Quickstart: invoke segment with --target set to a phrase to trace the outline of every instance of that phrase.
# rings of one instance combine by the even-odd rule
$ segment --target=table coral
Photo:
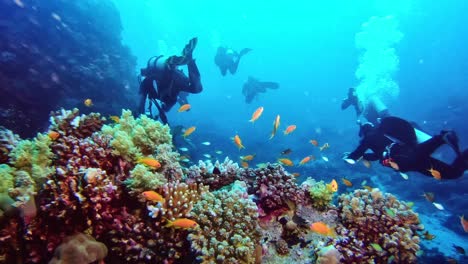
[[[198,261],[202,263],[254,263],[256,258],[256,247],[260,242],[260,232],[258,228],[258,216],[256,204],[245,198],[246,194],[246,188],[244,192],[234,191],[228,191],[223,189],[210,193],[206,193],[198,203],[193,207],[193,214],[196,218],[199,224],[200,228],[194,229],[188,237],[191,242],[192,249],[196,251]]]
[[[336,231],[341,237],[336,239],[334,243],[336,248],[343,256],[345,263],[387,263],[393,261],[399,263],[416,263],[417,259],[416,252],[420,250],[419,244],[421,240],[415,231],[421,230],[418,215],[413,212],[410,207],[403,202],[398,201],[396,197],[390,194],[384,194],[377,189],[374,189],[370,192],[366,190],[360,189],[348,194],[342,194],[339,198],[339,203],[338,207],[339,215],[339,219],[342,225],[337,226]]]

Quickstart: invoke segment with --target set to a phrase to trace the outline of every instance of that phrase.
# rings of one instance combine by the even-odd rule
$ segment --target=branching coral
[[[246,198],[246,186],[244,192],[221,190],[211,193],[207,193],[203,196],[202,200],[195,205],[193,209],[193,213],[201,227],[193,230],[189,237],[192,247],[198,255],[197,259],[203,263],[254,263],[256,255],[255,251],[260,239],[260,233],[258,227],[258,216],[256,204]]]
[[[216,190],[228,185],[232,183],[239,178],[239,166],[227,157],[221,164],[218,160],[213,164],[209,161],[205,162],[200,160],[198,166],[191,166],[187,174],[187,182],[193,182],[202,183],[210,187],[210,190]],[[215,168],[219,169],[219,173],[213,173]]]
[[[345,263],[387,263],[393,261],[400,263],[416,263],[416,252],[420,249],[419,245],[420,239],[415,231],[422,229],[420,228],[418,215],[413,212],[410,207],[403,202],[398,201],[392,194],[384,194],[377,189],[370,191],[360,189],[348,194],[344,194],[339,197],[339,215],[342,225],[337,227],[337,233],[343,237],[335,241],[336,248],[343,256]]]
[[[119,123],[111,126],[106,124],[102,129],[102,133],[112,136],[111,144],[114,150],[114,154],[121,156],[128,161],[134,161],[139,157],[151,155],[156,151],[158,145],[172,143],[172,138],[169,127],[158,122],[143,115],[136,119],[132,115],[131,111],[127,110],[123,110]]]

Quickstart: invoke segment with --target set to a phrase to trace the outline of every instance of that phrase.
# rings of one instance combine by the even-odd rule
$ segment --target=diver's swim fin
[[[170,56],[166,61],[170,66],[171,67],[186,65],[192,60],[193,60],[192,55],[193,51],[197,45],[198,39],[195,37],[190,40],[185,46],[182,52],[182,56],[173,55],[175,56]]]
[[[241,50],[239,54],[239,57],[241,57],[250,52],[251,51],[253,50],[249,48],[245,48]]]

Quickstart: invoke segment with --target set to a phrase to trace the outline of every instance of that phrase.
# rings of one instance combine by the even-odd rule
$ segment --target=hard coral
[[[306,202],[305,191],[297,185],[294,177],[285,171],[281,165],[268,165],[268,167],[256,169],[253,172],[256,176],[253,182],[252,186],[250,186],[249,192],[257,195],[259,199],[257,203],[266,214],[276,210],[283,209],[289,209],[288,202],[293,202],[295,205]],[[250,174],[249,170],[245,173]]]
[[[102,243],[97,241],[89,235],[81,234],[78,234],[65,238],[63,243],[55,249],[54,258],[48,264],[67,264],[71,263],[80,264],[86,264],[94,262],[99,260],[103,260],[107,254],[107,247]]]
[[[213,165],[210,160],[205,162],[200,160],[198,166],[194,165],[190,167],[187,173],[187,182],[193,182],[202,183],[207,186],[209,186],[211,191],[217,190],[232,183],[236,180],[240,179],[238,174],[239,170],[239,166],[227,157],[225,159],[221,164],[218,160]],[[214,169],[215,168],[219,169],[219,173],[213,173]]]
[[[0,163],[4,163],[8,162],[9,158],[9,153],[10,153],[12,149],[14,149],[19,142],[20,141],[20,137],[12,132],[12,131],[0,126]]]
[[[86,115],[79,115],[79,110],[76,108],[70,111],[62,109],[59,111],[51,112],[50,117],[50,124],[49,129],[58,132],[62,136],[72,136],[78,138],[83,138],[87,137],[100,130],[105,122],[105,118],[102,118],[99,113],[93,113]]]
[[[246,194],[246,186],[243,192],[235,191],[219,190],[212,193],[207,193],[203,196],[202,200],[195,205],[193,209],[193,214],[196,218],[200,227],[191,231],[189,238],[191,242],[192,249],[196,251],[197,259],[202,263],[255,263],[256,257],[256,248],[260,241],[260,233],[258,227],[258,216],[256,204],[245,198]]]
[[[370,191],[360,189],[348,194],[342,194],[339,198],[339,218],[342,224],[336,228],[338,234],[343,237],[335,240],[336,249],[342,254],[346,263],[387,263],[393,261],[399,263],[416,263],[416,252],[420,249],[419,245],[420,239],[415,231],[422,229],[420,228],[418,215],[413,212],[410,207],[403,202],[398,201],[392,194],[384,194],[377,189]]]
[[[143,115],[136,119],[132,115],[131,111],[127,110],[123,110],[119,123],[111,126],[107,125],[103,126],[102,131],[104,134],[112,136],[111,144],[114,150],[114,154],[121,156],[128,161],[134,161],[138,158],[154,154],[158,146],[162,144],[172,144],[172,138],[169,127],[158,122]]]
[[[335,192],[329,188],[327,188],[326,184],[322,181],[317,182],[313,179],[312,178],[308,178],[307,180],[302,183],[302,185],[307,191],[310,196],[312,205],[315,208],[322,211],[326,209],[331,205]]]

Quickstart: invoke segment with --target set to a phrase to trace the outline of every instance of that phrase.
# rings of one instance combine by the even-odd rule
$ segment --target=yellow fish
[[[246,147],[243,146],[243,145],[241,140],[239,136],[237,135],[236,134],[233,140],[235,144],[239,149],[239,150]]]
[[[292,161],[289,159],[285,158],[281,158],[277,160],[283,165],[288,166],[292,166],[294,165]]]
[[[362,161],[364,166],[367,168],[370,168],[371,166],[371,165],[370,161],[363,159]]]
[[[275,135],[277,131],[280,124],[280,115],[277,115],[274,121],[273,126],[273,130],[271,134],[270,139],[272,139]]]
[[[120,117],[118,116],[112,115],[114,116],[110,116],[109,118],[116,123],[119,123],[120,121]]]
[[[352,182],[345,178],[342,178],[342,181],[344,185],[348,187],[352,187],[353,186]]]
[[[263,107],[259,107],[259,109],[258,107],[252,115],[252,117],[249,121],[249,122],[253,122],[252,123],[256,121],[262,114],[264,109]]]
[[[189,104],[183,104],[178,110],[178,112],[183,112],[187,111],[191,109],[191,105]]]
[[[327,189],[332,192],[337,192],[338,190],[338,184],[336,180],[334,178],[330,183],[326,185]]]
[[[311,156],[308,156],[304,158],[300,161],[300,163],[298,164],[303,165],[311,160]]]
[[[154,191],[145,191],[142,193],[146,200],[157,202],[160,203],[164,203],[165,201],[165,199],[158,193]]]
[[[183,136],[185,138],[193,133],[196,129],[196,127],[194,126],[187,128],[184,133]]]
[[[92,101],[90,98],[88,98],[84,100],[84,104],[86,107],[90,107],[93,106],[93,102]]]
[[[241,161],[241,166],[244,168],[248,168],[249,166],[249,164],[245,161]]]

